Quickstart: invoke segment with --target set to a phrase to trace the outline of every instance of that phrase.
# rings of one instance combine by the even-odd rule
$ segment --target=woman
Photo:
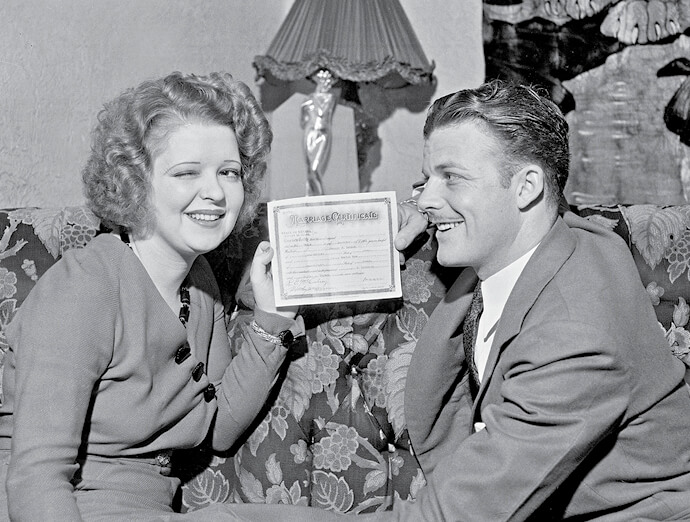
[[[303,334],[303,324],[292,309],[275,309],[270,272],[271,248],[266,241],[259,245],[250,268],[256,303],[255,319],[246,332],[244,345],[232,362],[218,287],[207,262],[200,255],[215,249],[234,229],[252,220],[272,136],[267,122],[248,87],[227,74],[215,73],[205,77],[175,73],[124,92],[101,111],[93,137],[92,153],[82,174],[88,206],[114,233],[97,235],[84,249],[70,251],[42,276],[6,332],[11,349],[6,363],[0,435],[13,440],[7,483],[9,513],[13,520],[90,520],[106,518],[141,520],[169,515],[180,481],[170,475],[170,454],[172,449],[193,447],[207,440],[215,449],[227,449],[256,416],[286,354],[289,337]]]

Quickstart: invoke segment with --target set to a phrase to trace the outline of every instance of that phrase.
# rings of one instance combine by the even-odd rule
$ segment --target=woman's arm
[[[86,273],[73,258],[69,262],[61,261],[43,276],[26,300],[7,331],[9,343],[13,351],[15,368],[12,454],[7,483],[8,505],[12,520],[81,520],[74,496],[74,489],[71,481],[78,468],[77,457],[95,383],[107,366],[114,328],[104,313],[109,296],[102,292],[103,282]]]
[[[259,413],[265,402],[289,348],[274,344],[260,337],[248,322],[238,325],[241,333],[239,350],[226,370],[220,383],[217,387],[218,414],[213,429],[213,448],[219,450],[226,450],[237,440]],[[282,331],[290,330],[295,338],[304,336],[304,326],[301,316],[294,320],[274,314],[269,314],[261,310],[256,310],[252,319],[264,330],[275,335]]]
[[[252,323],[237,325],[241,330],[241,345],[237,351],[237,355],[227,367],[217,388],[218,413],[213,430],[213,447],[222,451],[231,446],[256,417],[264,404],[289,348],[276,343],[277,335],[289,329],[295,339],[304,335],[304,325],[301,317],[295,318],[296,308],[290,308],[277,310],[274,304],[270,263],[273,253],[268,242],[262,242],[257,248],[251,268],[251,279],[256,305]],[[216,312],[215,332],[219,330],[218,312]]]

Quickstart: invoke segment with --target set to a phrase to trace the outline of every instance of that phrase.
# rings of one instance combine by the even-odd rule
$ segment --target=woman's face
[[[153,231],[148,239],[155,242],[160,251],[179,255],[188,260],[214,249],[230,234],[236,222],[244,200],[244,192],[241,174],[241,163],[236,137],[231,127],[216,124],[190,123],[174,127],[167,135],[165,141],[153,159],[151,186],[151,202],[155,220]]]

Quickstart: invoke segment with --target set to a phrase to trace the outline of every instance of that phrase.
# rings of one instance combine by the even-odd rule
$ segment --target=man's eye
[[[443,175],[443,179],[447,182],[452,183],[460,180],[460,177],[454,174],[450,173],[444,173]]]

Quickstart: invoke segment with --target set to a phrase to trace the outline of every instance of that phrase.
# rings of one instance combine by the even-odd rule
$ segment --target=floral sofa
[[[458,273],[434,264],[433,241],[424,238],[410,250],[402,275],[404,299],[311,306],[302,310],[307,328],[306,342],[291,353],[264,411],[240,442],[226,454],[214,454],[204,447],[178,453],[173,461],[184,482],[179,508],[186,512],[217,502],[282,503],[310,505],[343,512],[358,513],[388,509],[399,499],[413,498],[426,481],[409,446],[404,416],[403,393],[408,365],[418,337],[431,312]],[[615,231],[628,242],[672,352],[690,367],[690,305],[690,206],[668,207],[637,205],[633,206],[581,207],[574,211]],[[0,365],[8,347],[3,331],[38,278],[68,249],[82,247],[99,232],[99,221],[82,206],[52,209],[30,208],[0,210]],[[255,224],[207,255],[219,282],[231,320],[228,333],[235,351],[240,345],[237,325],[247,320],[253,303],[240,267],[246,266],[260,238],[268,236],[261,218]]]

